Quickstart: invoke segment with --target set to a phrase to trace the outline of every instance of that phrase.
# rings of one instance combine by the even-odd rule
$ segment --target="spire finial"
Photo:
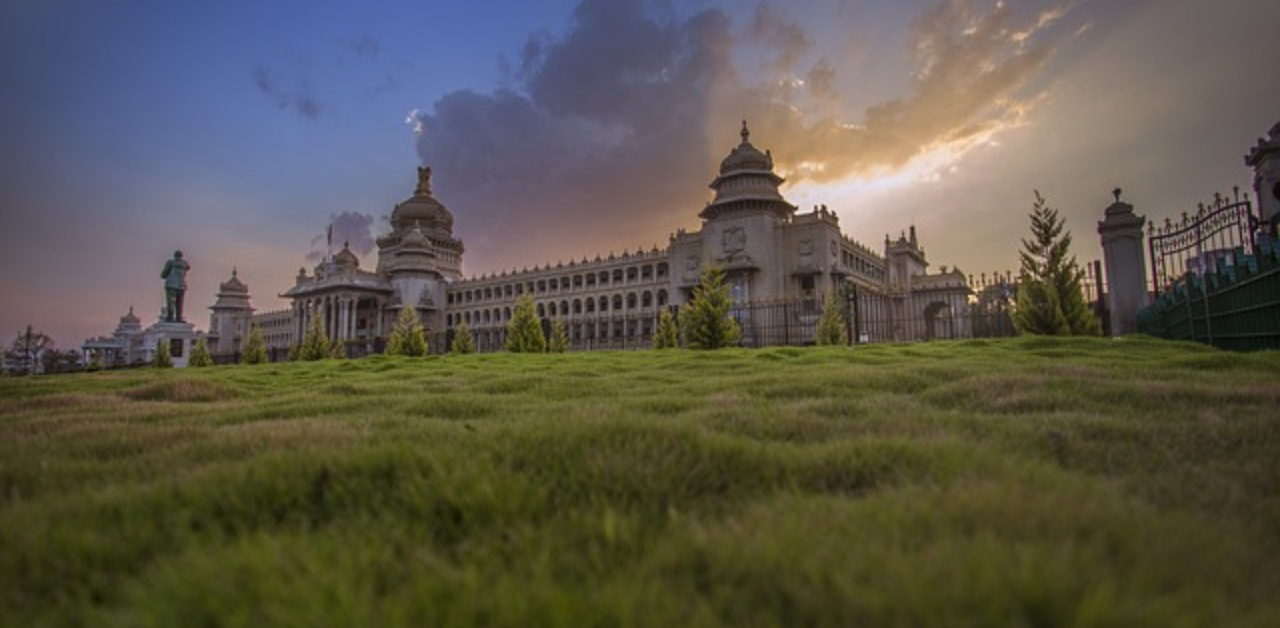
[[[432,169],[429,167],[418,167],[418,183],[416,193],[420,195],[428,195],[432,193],[430,180],[432,173]]]
[[[740,133],[741,138],[743,143],[748,143],[750,132],[748,128],[747,120],[743,118],[742,125],[742,129]]]
[[[237,278],[238,273],[238,269],[236,265],[233,265],[233,271],[232,276],[233,278]]]
[[[1120,202],[1122,192],[1122,188],[1116,187],[1112,192],[1115,198],[1116,203]]]

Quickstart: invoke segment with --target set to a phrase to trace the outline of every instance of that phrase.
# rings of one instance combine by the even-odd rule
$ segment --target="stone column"
[[[1137,332],[1137,312],[1149,304],[1143,230],[1146,218],[1133,214],[1133,206],[1120,200],[1121,189],[1113,190],[1115,202],[1105,210],[1105,218],[1097,224],[1104,253],[1106,284],[1112,336],[1118,336]]]

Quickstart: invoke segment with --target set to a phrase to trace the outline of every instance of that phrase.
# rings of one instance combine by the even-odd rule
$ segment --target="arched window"
[[[583,313],[582,308],[582,303],[581,299],[575,299],[573,302],[573,308],[572,312],[576,315],[579,315]]]
[[[632,292],[627,295],[626,300],[628,310],[635,310],[637,307],[637,297],[636,293]]]
[[[569,306],[569,302],[566,300],[562,300],[560,303],[560,307],[559,309],[561,316],[568,316],[570,313]]]
[[[623,271],[620,267],[619,269],[613,269],[612,280],[615,284],[623,282]]]
[[[546,311],[545,304],[539,303],[536,308],[536,311],[539,318],[546,318]]]
[[[659,290],[657,294],[657,303],[659,307],[665,307],[668,303],[668,294],[666,290]]]
[[[585,309],[586,313],[591,314],[595,312],[595,299],[588,297],[585,301]]]
[[[642,307],[646,309],[651,308],[653,304],[653,300],[652,293],[648,291],[642,293],[641,299],[641,303]]]
[[[551,317],[556,316],[557,310],[557,304],[553,301],[547,305],[547,311]]]
[[[598,306],[600,312],[607,312],[609,309],[609,302],[607,297],[601,296],[598,300]]]
[[[621,310],[623,307],[623,298],[621,295],[615,294],[612,300],[612,309],[615,311]]]

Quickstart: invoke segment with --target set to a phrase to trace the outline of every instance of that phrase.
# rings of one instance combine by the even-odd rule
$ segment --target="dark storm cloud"
[[[281,109],[294,112],[309,120],[317,119],[321,111],[322,107],[314,95],[310,81],[304,77],[299,77],[289,81],[283,81],[266,68],[262,66],[258,66],[253,69],[252,77],[255,85]]]
[[[314,237],[311,243],[312,250],[305,256],[309,261],[319,262],[330,252],[337,254],[346,244],[358,257],[363,257],[371,253],[375,247],[374,224],[374,215],[359,212],[349,211],[334,215],[322,233]],[[332,225],[332,245],[329,244],[329,230]]]
[[[540,258],[547,249],[592,254],[602,246],[643,245],[679,225],[688,225],[704,200],[716,160],[736,143],[737,118],[749,117],[758,147],[772,147],[792,180],[833,180],[899,166],[940,145],[971,141],[1014,119],[1027,105],[1018,94],[1052,50],[1039,36],[1061,14],[1058,8],[1018,17],[1003,3],[945,0],[916,18],[910,35],[916,70],[909,95],[870,107],[856,126],[832,116],[812,120],[802,106],[837,94],[836,66],[823,57],[813,60],[814,39],[771,5],[761,4],[736,32],[727,13],[714,7],[682,20],[673,17],[669,6],[636,0],[583,0],[575,11],[570,29],[561,37],[537,35],[522,48],[513,86],[487,93],[464,90],[449,93],[416,117],[419,156],[436,170],[439,196],[457,213],[459,230],[489,267]],[[750,84],[735,69],[735,52],[745,49],[767,59],[767,72],[753,72]]]

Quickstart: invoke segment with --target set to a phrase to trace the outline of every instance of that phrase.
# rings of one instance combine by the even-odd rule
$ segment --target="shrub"
[[[658,350],[675,348],[679,348],[679,335],[675,320],[669,308],[663,308],[659,316],[658,326],[655,334],[653,338],[653,348]]]
[[[330,344],[322,325],[321,316],[313,316],[310,324],[302,342],[297,351],[297,359],[304,361],[314,361],[326,359],[330,354]]]
[[[455,334],[450,347],[450,352],[454,354],[468,354],[476,352],[476,348],[474,340],[468,326],[464,323],[460,323],[455,329]]]
[[[206,367],[213,366],[214,362],[207,346],[206,339],[202,337],[196,343],[191,352],[188,362],[189,367]]]
[[[157,341],[157,346],[153,362],[153,366],[160,368],[173,368],[173,363],[168,343],[164,338]]]
[[[555,353],[563,353],[567,351],[569,342],[566,326],[562,320],[555,320],[552,324],[552,332],[548,347],[548,352]]]
[[[512,318],[508,325],[505,349],[513,353],[542,353],[546,351],[547,344],[540,320],[537,315],[531,294],[523,293],[517,300]]]
[[[268,356],[266,346],[263,336],[261,325],[255,324],[251,327],[249,335],[245,342],[243,349],[242,364],[258,364],[268,362]]]
[[[737,345],[740,341],[741,333],[738,323],[730,316],[731,303],[728,286],[724,283],[725,275],[722,268],[715,266],[708,266],[703,269],[699,285],[694,288],[691,300],[685,304],[680,313],[680,326],[683,333],[684,346],[691,349],[715,349]]]
[[[415,357],[428,355],[429,349],[425,336],[425,332],[419,318],[416,308],[409,306],[404,306],[397,317],[387,344],[386,353],[390,355],[402,355]]]
[[[834,295],[825,299],[815,335],[815,344],[820,345],[830,345],[845,346],[849,344],[848,327],[843,311]]]

